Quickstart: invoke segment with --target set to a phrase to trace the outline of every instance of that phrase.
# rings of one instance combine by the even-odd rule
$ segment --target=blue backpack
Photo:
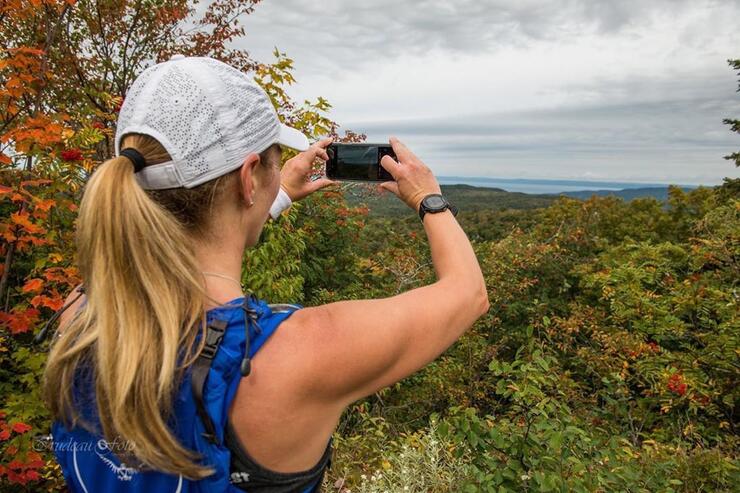
[[[59,421],[53,422],[52,429],[55,455],[61,467],[70,491],[87,493],[98,492],[118,493],[129,492],[255,492],[292,492],[309,493],[319,490],[324,472],[331,463],[331,438],[321,461],[311,469],[297,473],[280,473],[262,468],[235,442],[233,430],[228,422],[228,411],[242,376],[249,375],[251,359],[285,319],[302,305],[269,304],[250,293],[247,297],[237,298],[224,305],[207,311],[207,330],[205,347],[195,363],[189,367],[175,400],[170,426],[183,446],[200,454],[203,458],[201,462],[215,468],[215,474],[198,481],[191,481],[181,475],[174,475],[148,470],[139,470],[118,460],[114,452],[126,452],[126,443],[111,443],[79,426],[69,430]],[[84,396],[77,388],[94,389],[89,372],[82,372],[74,388],[75,404],[82,417],[98,425],[94,396]]]

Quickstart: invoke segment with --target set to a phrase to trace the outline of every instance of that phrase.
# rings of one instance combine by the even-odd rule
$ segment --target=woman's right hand
[[[427,195],[435,193],[441,194],[441,189],[431,170],[401,142],[395,136],[389,139],[398,161],[387,155],[382,158],[380,163],[393,177],[395,181],[387,181],[380,184],[380,188],[392,192],[418,213],[422,199]]]

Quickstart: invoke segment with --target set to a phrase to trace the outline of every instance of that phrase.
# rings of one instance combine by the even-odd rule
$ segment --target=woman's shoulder
[[[82,288],[82,283],[72,290],[65,300],[63,306],[65,306],[72,302],[59,317],[58,331],[61,332],[66,326],[79,309],[86,301],[86,297]]]

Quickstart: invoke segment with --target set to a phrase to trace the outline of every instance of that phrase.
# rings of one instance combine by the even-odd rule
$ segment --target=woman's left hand
[[[324,187],[331,185],[337,185],[341,182],[324,177],[310,182],[310,175],[314,161],[317,157],[326,162],[329,158],[325,149],[331,144],[333,139],[330,137],[319,141],[310,146],[308,150],[300,153],[286,162],[281,171],[281,185],[292,201],[297,201]]]

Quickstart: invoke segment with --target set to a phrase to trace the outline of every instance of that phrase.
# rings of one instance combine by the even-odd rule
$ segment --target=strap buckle
[[[221,320],[215,320],[208,324],[206,336],[206,341],[200,356],[209,360],[212,360],[215,356],[217,352],[224,335],[226,326],[226,322]]]

